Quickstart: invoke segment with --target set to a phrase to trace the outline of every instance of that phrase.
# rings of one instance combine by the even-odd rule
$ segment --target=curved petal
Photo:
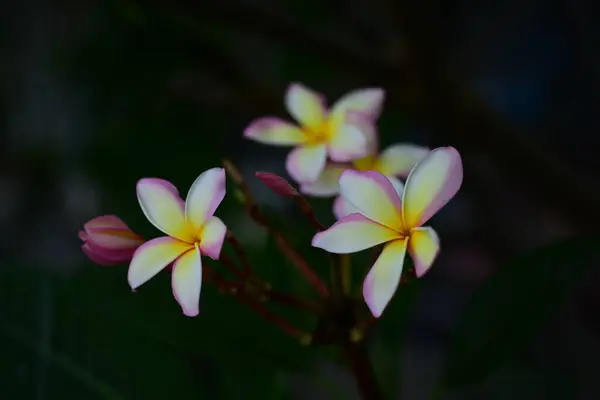
[[[87,257],[93,262],[99,265],[106,266],[112,266],[117,265],[122,263],[124,261],[111,259],[106,257],[102,254],[94,250],[86,242],[82,246],[82,250]]]
[[[90,241],[87,241],[83,244],[87,247],[84,250],[89,257],[89,252],[94,254],[95,256],[108,262],[119,264],[130,262],[136,249],[144,242],[138,244],[134,247],[117,249],[112,249],[104,247],[98,247],[95,243]]]
[[[366,154],[371,155],[376,155],[379,151],[379,140],[377,126],[374,119],[364,112],[356,111],[348,111],[345,118],[341,120],[342,124],[337,124],[332,121],[332,127],[336,127],[340,126],[344,123],[358,126],[363,134],[367,142],[366,146],[367,150]]]
[[[429,154],[430,150],[425,147],[409,144],[397,144],[388,147],[381,153],[377,163],[377,170],[388,176],[398,176],[403,178],[407,177],[415,164]]]
[[[332,118],[343,118],[344,114],[349,111],[359,111],[365,113],[372,119],[377,119],[381,113],[385,96],[384,90],[380,88],[366,88],[362,89],[359,89],[349,92],[341,97],[332,105],[330,114]]]
[[[136,248],[144,242],[143,238],[128,229],[91,228],[89,228],[85,241],[93,243],[94,246],[113,250],[118,250]]]
[[[341,125],[339,128],[332,130],[331,135],[328,140],[328,152],[331,159],[337,162],[347,162],[367,155],[368,149],[368,143],[366,134],[364,128],[357,124],[346,123]]]
[[[147,218],[153,225],[166,234],[185,241],[189,241],[192,239],[186,225],[184,212],[185,206],[183,201],[179,196],[170,182],[161,179],[153,178],[144,178],[137,182],[137,194],[138,200],[143,212]]]
[[[377,223],[358,213],[354,213],[346,216],[338,221],[326,230],[318,233],[312,238],[312,246],[323,249],[331,253],[340,254],[346,254],[353,253],[364,250],[399,237],[398,232]]]
[[[440,250],[439,238],[436,232],[430,227],[422,227],[418,228],[413,228],[411,231],[408,247],[409,254],[410,254],[413,261],[417,277],[421,277],[429,270]]]
[[[326,146],[323,144],[317,144],[298,147],[291,151],[288,156],[286,162],[286,168],[290,176],[296,181],[300,183],[308,183],[316,181],[319,176],[324,169],[326,161]]]
[[[340,177],[340,192],[344,199],[349,202],[365,216],[379,223],[402,232],[403,228],[400,199],[389,179],[380,173],[375,171],[367,171],[361,172],[353,170],[345,170]]]
[[[84,230],[87,232],[89,229],[98,228],[128,229],[126,230],[130,229],[121,219],[116,216],[112,215],[104,215],[102,216],[96,217],[84,224]]]
[[[341,166],[332,165],[328,165],[319,176],[317,180],[311,183],[301,184],[300,191],[305,194],[318,197],[326,197],[333,196],[339,193],[339,178],[341,174],[346,168]]]
[[[405,187],[403,182],[396,178],[391,176],[386,176],[391,183],[399,197],[400,198],[402,198],[403,192]]]
[[[224,168],[211,168],[203,173],[195,180],[190,189],[187,196],[185,206],[185,213],[186,219],[190,227],[198,232],[209,218],[213,215],[215,211],[224,198],[226,190],[225,186],[226,176]]]
[[[356,213],[360,213],[352,204],[345,200],[342,196],[338,196],[334,201],[333,206],[333,213],[337,220],[339,220],[348,215]]]
[[[185,315],[192,317],[199,314],[199,301],[202,283],[202,265],[199,248],[195,248],[188,251],[176,260],[173,266],[172,277],[172,288],[174,297],[180,305]]]
[[[461,186],[463,177],[463,169],[460,155],[454,147],[441,147],[433,150],[413,168],[406,181],[403,199],[403,212],[404,222],[407,228],[419,227],[425,223],[455,195]]]
[[[185,252],[193,248],[193,245],[170,237],[160,237],[149,241],[138,248],[134,254],[128,270],[128,281],[132,289],[135,289],[150,279]]]
[[[244,137],[260,143],[278,146],[290,146],[303,143],[307,140],[307,136],[298,126],[275,117],[264,117],[253,121],[244,131]]]
[[[366,277],[363,284],[363,295],[366,303],[374,317],[379,318],[383,311],[393,296],[399,284],[402,272],[408,238],[401,240],[397,240],[387,244]]]
[[[325,120],[326,109],[324,96],[299,83],[291,83],[286,92],[284,102],[286,108],[292,117],[301,125],[312,130],[317,130],[321,127]]]
[[[201,252],[214,260],[218,260],[220,255],[227,229],[222,220],[213,216],[205,224],[201,235],[200,248]]]

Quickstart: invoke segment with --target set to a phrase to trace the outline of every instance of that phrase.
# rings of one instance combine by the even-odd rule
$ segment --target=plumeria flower
[[[433,263],[440,249],[438,236],[432,228],[422,226],[455,195],[461,186],[463,175],[461,158],[457,150],[451,147],[444,147],[432,150],[425,158],[418,162],[408,176],[402,198],[398,195],[389,179],[379,172],[347,170],[342,173],[339,182],[342,197],[356,208],[357,212],[343,217],[328,229],[315,235],[312,241],[312,245],[332,253],[345,254],[357,252],[385,243],[383,250],[363,282],[363,296],[373,315],[379,317],[390,300],[399,284],[406,251],[410,254],[414,264],[417,276],[422,277]]]
[[[84,225],[84,230],[79,232],[79,237],[84,243],[82,247],[83,252],[94,262],[100,265],[109,266],[130,262],[136,249],[144,243],[144,239],[139,235],[132,231],[121,219],[113,215],[104,215],[91,220]]]
[[[201,174],[191,186],[185,202],[181,199],[175,186],[165,180],[153,178],[141,179],[137,184],[137,194],[140,205],[145,215],[152,224],[167,235],[149,241],[137,249],[129,266],[128,279],[130,286],[135,289],[153,277],[169,264],[173,263],[172,278],[172,288],[174,296],[186,316],[196,316],[199,312],[199,299],[202,281],[202,266],[201,255],[205,255],[215,260],[219,258],[227,228],[223,222],[213,214],[225,196],[225,171],[221,168],[212,168]]]
[[[294,124],[275,117],[263,117],[252,122],[245,130],[244,136],[261,143],[279,146],[297,146],[287,157],[286,168],[291,177],[298,182],[311,182],[316,180],[325,167],[327,156],[337,162],[347,162],[366,155],[367,149],[367,139],[363,127],[373,125],[380,114],[384,97],[383,89],[376,88],[361,89],[350,92],[343,96],[328,110],[326,106],[324,96],[298,83],[289,85],[285,95],[285,107],[298,124]],[[360,111],[360,113],[349,113],[349,111]]]
[[[388,147],[379,154],[377,134],[373,129],[364,129],[368,134],[368,155],[355,160],[349,165],[343,165],[332,163],[328,164],[316,181],[302,184],[299,190],[305,194],[320,197],[336,196],[339,192],[339,179],[342,172],[349,168],[360,171],[374,170],[383,174],[389,179],[400,196],[405,186],[398,178],[405,179],[417,162],[426,156],[430,150],[425,147],[412,144],[395,144]],[[333,209],[334,214],[338,220],[347,215],[357,212],[355,208],[340,195],[334,200]]]

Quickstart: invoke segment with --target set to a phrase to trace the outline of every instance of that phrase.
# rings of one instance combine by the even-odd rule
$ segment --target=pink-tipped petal
[[[367,137],[365,132],[361,126],[353,124],[343,124],[338,129],[332,130],[331,136],[328,142],[328,152],[331,159],[337,162],[348,162],[367,155],[368,151],[369,151]]]
[[[399,285],[405,256],[408,238],[401,240],[397,240],[387,244],[366,277],[363,284],[363,295],[366,303],[374,317],[379,318],[390,301]]]
[[[185,252],[193,248],[193,245],[170,237],[160,237],[149,241],[138,248],[134,254],[128,270],[128,281],[132,289],[135,289],[150,279]]]
[[[403,199],[403,217],[407,228],[419,227],[425,223],[447,203],[457,192],[462,184],[463,174],[463,169],[460,155],[454,147],[441,147],[433,150],[414,167],[406,181]]]
[[[94,246],[102,248],[114,250],[135,249],[145,242],[142,237],[127,229],[97,228],[93,227],[88,229],[85,241],[93,243]]]
[[[244,130],[244,137],[260,143],[278,146],[292,146],[306,142],[307,136],[298,126],[275,117],[264,117],[254,121]]]
[[[122,262],[103,257],[102,255],[95,251],[90,248],[89,244],[85,243],[82,246],[82,250],[87,257],[93,262],[99,265],[106,266],[113,266],[121,264]]]
[[[377,170],[388,176],[396,176],[406,178],[416,163],[429,154],[430,150],[425,147],[409,144],[397,144],[389,147],[382,151],[377,163]]]
[[[354,213],[361,212],[354,207],[351,203],[346,201],[341,195],[334,200],[333,208],[333,212],[336,217],[336,219],[340,219],[345,216]],[[404,184],[398,179],[393,177],[387,176],[388,179],[393,186],[396,192],[400,198],[402,197],[404,188]]]
[[[409,254],[410,254],[413,261],[417,277],[423,276],[429,269],[435,260],[440,250],[439,238],[436,232],[430,227],[421,227],[419,228],[413,228],[411,231],[408,247]]]
[[[103,247],[99,247],[93,242],[89,240],[85,242],[86,249],[93,253],[100,258],[116,264],[121,264],[126,263],[131,261],[131,260],[136,249],[144,243],[142,242],[137,245],[133,247],[128,248],[114,249]]]
[[[227,229],[222,220],[213,216],[206,223],[202,231],[200,245],[200,249],[203,254],[214,260],[218,260],[220,255]]]
[[[295,120],[304,127],[314,130],[318,130],[324,122],[326,111],[324,96],[299,83],[291,83],[286,92],[284,101],[286,109]]]
[[[323,249],[331,253],[340,254],[346,254],[358,252],[400,237],[398,232],[377,223],[360,214],[356,213],[345,216],[326,230],[318,233],[312,238],[312,246]]]
[[[376,155],[379,151],[379,137],[376,123],[374,121],[369,115],[358,111],[349,111],[346,116],[345,123],[359,127],[367,142],[366,147],[366,155]],[[336,126],[334,123],[332,126]]]
[[[394,188],[400,199],[403,195],[404,187],[405,187],[403,182],[396,178],[391,176],[387,176],[388,179]]]
[[[298,147],[291,151],[288,156],[286,162],[286,168],[290,176],[296,181],[300,183],[308,183],[316,181],[319,176],[324,169],[326,161],[326,146],[323,144],[317,144],[315,145],[309,145]]]
[[[173,265],[172,278],[172,288],[174,297],[180,305],[184,314],[190,317],[199,315],[199,301],[202,283],[202,264],[199,250],[195,248],[188,251],[177,259]]]
[[[385,92],[380,88],[366,88],[362,89],[359,89],[349,92],[336,101],[331,108],[331,118],[343,118],[343,115],[349,111],[359,111],[364,113],[374,120],[378,118],[381,112],[385,96]]]
[[[186,225],[184,210],[185,206],[183,201],[179,196],[170,182],[161,179],[153,178],[144,178],[137,182],[137,197],[143,212],[147,218],[153,225],[166,234],[185,241],[189,241],[192,239]]]
[[[352,204],[360,213],[373,220],[398,231],[403,231],[403,227],[401,211],[401,203],[400,198],[389,179],[380,173],[375,171],[367,171],[361,172],[353,170],[345,170],[340,177],[340,192],[344,199]]]
[[[332,165],[328,165],[319,176],[317,180],[311,183],[306,183],[300,186],[300,191],[305,194],[317,197],[326,197],[333,196],[339,193],[339,178],[341,174],[346,168],[341,166]]]
[[[298,191],[286,180],[278,175],[273,173],[265,172],[256,172],[255,175],[261,182],[275,193],[281,196],[288,197],[295,197],[299,195]]]
[[[345,200],[342,196],[337,196],[333,203],[333,213],[337,220],[339,220],[348,215],[356,213],[360,213],[352,204]]]
[[[129,228],[121,219],[116,216],[112,215],[105,215],[103,216],[96,217],[84,224],[84,230],[86,231],[92,228],[105,228],[124,229],[129,230]]]
[[[200,175],[193,183],[188,193],[185,205],[185,213],[186,219],[190,227],[195,230],[199,230],[214,213],[217,208],[224,198],[226,190],[225,186],[226,176],[224,168],[211,168]]]

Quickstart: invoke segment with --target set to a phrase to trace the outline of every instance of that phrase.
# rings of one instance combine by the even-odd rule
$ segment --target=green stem
[[[341,255],[341,273],[342,289],[345,296],[349,296],[351,292],[352,279],[351,260],[349,255],[343,254],[345,255]]]
[[[372,366],[367,353],[365,347],[359,343],[349,342],[345,344],[343,349],[350,369],[355,378],[360,397],[364,400],[382,400],[383,397],[378,385]]]

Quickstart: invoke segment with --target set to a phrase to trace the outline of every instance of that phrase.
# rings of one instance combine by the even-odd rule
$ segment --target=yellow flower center
[[[304,128],[304,131],[307,136],[307,143],[305,144],[312,145],[326,143],[330,139],[331,135],[331,129],[329,121],[324,121],[317,129]]]

